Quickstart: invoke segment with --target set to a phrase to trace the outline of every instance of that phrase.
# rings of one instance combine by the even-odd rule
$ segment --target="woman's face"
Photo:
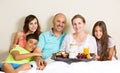
[[[38,26],[37,21],[37,19],[36,18],[32,20],[29,24],[29,31],[34,32],[36,31]]]
[[[96,38],[99,39],[101,38],[103,34],[102,31],[101,27],[100,26],[96,26],[95,29],[94,33]]]
[[[73,29],[74,29],[76,33],[79,33],[85,30],[84,29],[85,24],[81,18],[75,18],[72,23]]]

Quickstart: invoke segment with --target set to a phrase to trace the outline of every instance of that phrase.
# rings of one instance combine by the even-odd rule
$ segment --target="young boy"
[[[18,45],[16,45],[16,47],[11,50],[7,58],[4,62],[1,69],[6,73],[17,73],[22,70],[27,70],[31,68],[32,66],[28,63],[31,61],[32,61],[34,56],[42,56],[42,54],[40,53],[35,53],[34,50],[36,49],[38,41],[38,37],[34,34],[29,34],[26,38],[26,46],[27,47],[23,48]]]

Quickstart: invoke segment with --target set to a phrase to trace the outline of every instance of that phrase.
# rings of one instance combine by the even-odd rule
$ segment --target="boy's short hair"
[[[28,41],[30,39],[36,39],[38,42],[38,35],[34,34],[30,34],[26,36],[26,41]]]

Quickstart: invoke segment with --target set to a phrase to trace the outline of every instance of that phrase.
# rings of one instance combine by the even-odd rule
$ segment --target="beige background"
[[[111,35],[116,42],[117,50],[118,53],[117,54],[119,57],[120,59],[120,32],[119,34],[120,26],[120,0],[0,0],[0,37],[0,58],[1,60],[2,56],[8,52],[8,49],[15,32],[18,30],[22,29],[25,17],[30,14],[33,14],[37,16],[41,25],[42,30],[43,32],[47,30],[49,30],[51,22],[51,21],[53,17],[56,13],[63,13],[67,16],[68,24],[66,30],[67,33],[72,33],[73,31],[71,26],[71,22],[70,21],[72,17],[76,14],[80,14],[84,16],[87,22],[87,24],[85,30],[89,33],[91,34],[92,28],[94,23],[99,20],[102,20],[106,22],[109,35]]]

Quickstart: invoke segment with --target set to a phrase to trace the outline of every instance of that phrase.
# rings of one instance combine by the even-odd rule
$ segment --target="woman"
[[[99,60],[103,61],[108,60],[112,60],[116,58],[117,60],[116,54],[115,43],[113,39],[108,35],[106,25],[104,21],[97,21],[94,26],[92,32],[93,36],[96,38],[97,44],[98,50],[97,48],[98,52],[98,56],[96,58]],[[114,54],[115,51],[115,56]]]
[[[36,16],[32,15],[28,15],[25,20],[23,28],[23,30],[17,32],[14,38],[13,42],[10,46],[9,50],[10,50],[16,46],[17,44],[24,48],[25,48],[25,43],[26,43],[25,39],[27,35],[32,34],[34,34],[38,36],[41,34],[40,28],[41,30],[39,23],[39,22]]]
[[[62,50],[66,51],[66,52],[70,53],[72,49],[72,52],[76,52],[76,53],[75,57],[78,53],[83,53],[84,49],[84,48],[88,48],[90,53],[93,53],[97,55],[97,45],[94,37],[84,31],[84,30],[86,23],[85,18],[82,16],[78,14],[74,16],[71,21],[72,22],[72,26],[75,32],[71,34],[66,35],[66,36],[62,44],[61,49]]]

